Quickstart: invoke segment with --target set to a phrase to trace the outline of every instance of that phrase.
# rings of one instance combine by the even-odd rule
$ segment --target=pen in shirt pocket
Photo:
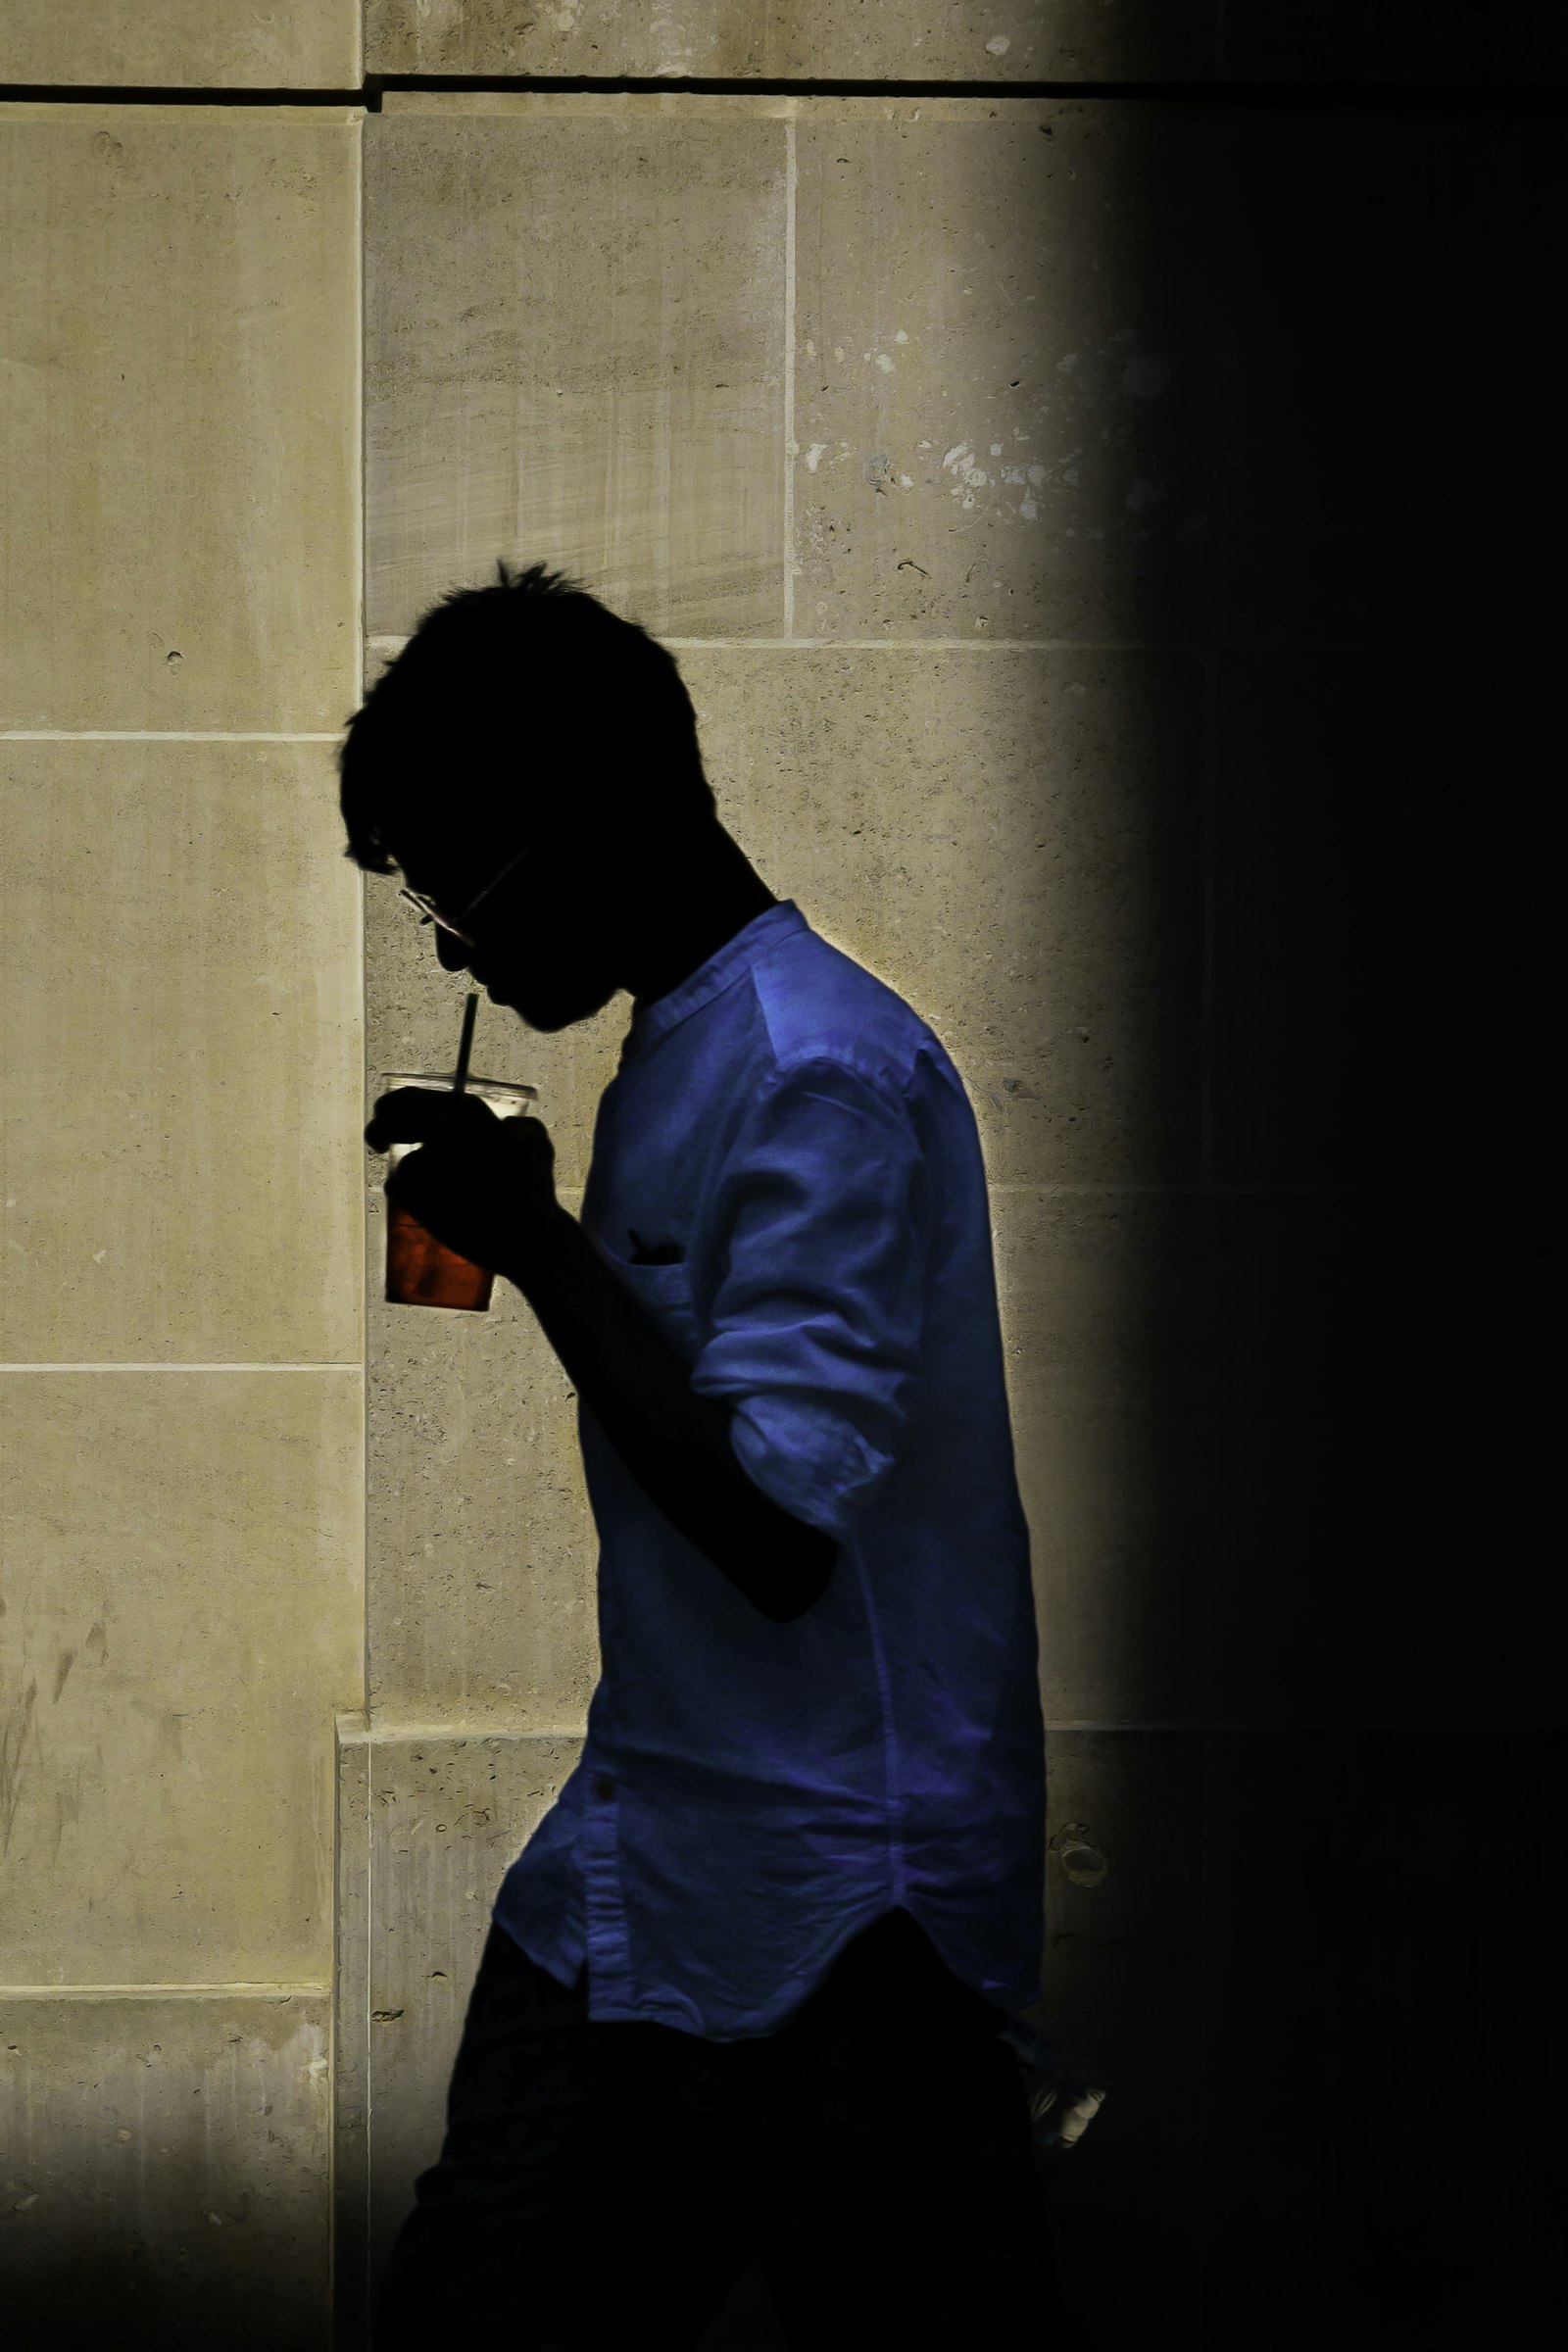
[[[685,1255],[684,1248],[677,1241],[669,1240],[649,1245],[634,1227],[627,1227],[628,1235],[632,1245],[632,1253],[628,1262],[635,1264],[665,1264],[681,1262]]]

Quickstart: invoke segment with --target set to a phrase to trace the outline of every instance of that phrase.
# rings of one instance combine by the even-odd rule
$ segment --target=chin
[[[537,1001],[533,1003],[509,1001],[511,1006],[530,1029],[544,1034],[554,1034],[594,1017],[606,1006],[616,992],[612,988],[574,1000]]]

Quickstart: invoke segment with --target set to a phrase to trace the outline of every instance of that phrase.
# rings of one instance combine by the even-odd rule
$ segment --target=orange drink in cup
[[[444,1246],[388,1194],[384,1296],[387,1302],[432,1306],[470,1311],[489,1310],[495,1270],[477,1265]],[[538,1096],[535,1087],[468,1078],[467,1062],[477,998],[468,997],[457,1071],[451,1074],[383,1073],[380,1084],[381,1092],[409,1086],[441,1091],[468,1092],[482,1100],[496,1116],[524,1116]],[[398,1144],[388,1149],[388,1173],[417,1145]]]

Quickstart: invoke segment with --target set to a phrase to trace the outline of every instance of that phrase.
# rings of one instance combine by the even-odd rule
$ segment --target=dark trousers
[[[510,2352],[628,2352],[691,2347],[755,2258],[798,2352],[891,2352],[902,2343],[1002,2352],[1061,2342],[1043,2203],[1018,2059],[997,2034],[1003,2014],[953,1976],[907,1912],[888,1913],[850,1944],[802,2009],[775,2034],[722,2044],[654,2023],[591,2023],[585,1975],[565,1991],[494,1923],[475,1977],[449,2089],[445,2137],[437,2164],[420,2174],[382,2280],[374,2352],[429,2352],[489,2320]]]

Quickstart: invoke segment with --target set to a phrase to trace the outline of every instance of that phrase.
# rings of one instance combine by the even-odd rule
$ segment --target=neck
[[[649,878],[647,928],[628,944],[621,980],[639,1006],[656,1001],[680,985],[762,911],[779,903],[733,840],[715,823],[710,832],[705,831],[669,872]]]

